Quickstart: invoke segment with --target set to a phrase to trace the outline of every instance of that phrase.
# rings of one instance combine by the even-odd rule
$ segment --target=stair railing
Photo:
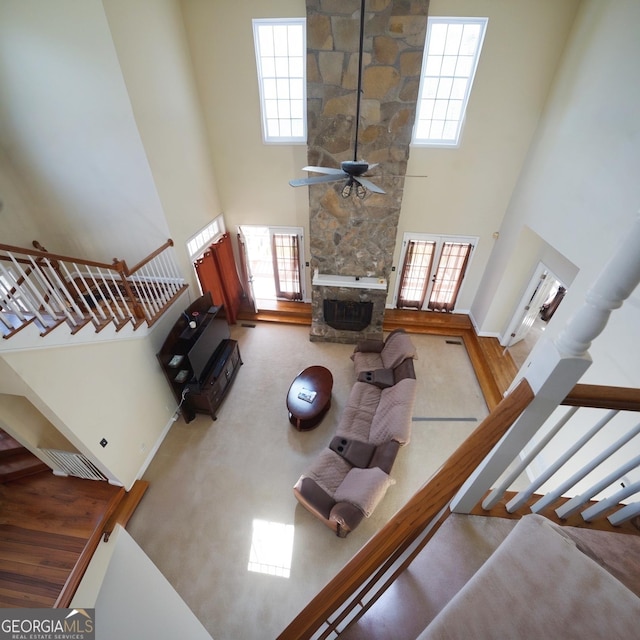
[[[620,387],[602,387],[594,385],[577,385],[561,404],[570,407],[555,421],[550,421],[539,430],[545,434],[532,441],[513,463],[511,470],[482,501],[482,508],[488,511],[504,499],[515,480],[531,466],[538,456],[545,455],[551,459],[544,463],[544,470],[531,480],[528,486],[506,500],[505,509],[509,514],[526,507],[532,512],[546,514],[556,504],[554,512],[562,521],[579,512],[586,523],[606,516],[611,525],[618,526],[640,515],[640,498],[632,503],[631,497],[640,492],[640,482],[631,482],[626,477],[640,469],[640,444],[631,442],[640,435],[640,390]],[[555,446],[554,440],[562,437],[563,430],[571,433],[566,440],[571,445],[565,448]],[[600,434],[606,435],[606,441],[612,443],[603,448],[594,444]],[[608,495],[596,504],[592,502],[595,497],[603,493]],[[566,473],[565,468],[571,468],[574,472]],[[565,501],[565,496],[574,496]]]
[[[128,268],[125,261],[116,259],[110,264],[50,253],[34,240],[34,250],[0,244],[0,330],[7,339],[31,322],[35,322],[43,336],[65,321],[74,333],[91,321],[98,332],[112,322],[118,331],[130,322],[136,328],[145,321],[150,327],[187,286],[178,268],[174,253],[173,240],[169,240],[132,269]]]

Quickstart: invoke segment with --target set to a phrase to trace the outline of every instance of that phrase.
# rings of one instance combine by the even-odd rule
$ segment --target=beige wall
[[[488,17],[488,26],[469,104],[459,147],[454,149],[412,147],[407,174],[424,177],[407,178],[399,229],[399,241],[404,232],[414,232],[479,236],[479,242],[457,304],[460,311],[471,308],[483,273],[495,244],[492,234],[499,230],[541,114],[578,5],[578,0],[511,1],[487,0],[431,0],[429,14],[435,16],[473,16]],[[398,264],[401,248],[399,242],[394,260]]]
[[[99,0],[42,2],[38,0],[3,0],[0,5],[0,86],[3,90],[0,105],[0,143],[9,154],[12,165],[23,180],[33,204],[31,215],[41,233],[40,239],[50,251],[110,262],[115,255],[133,264],[164,242],[168,236],[167,226],[134,118],[102,4]],[[14,217],[19,213],[5,208],[4,216]]]
[[[459,301],[460,309],[470,309],[493,246],[492,234],[499,229],[541,112],[578,5],[578,0],[543,0],[539,2],[488,0],[431,1],[430,15],[477,15],[489,17],[489,26],[460,147],[456,149],[412,148],[407,174],[429,177],[407,178],[394,260],[397,266],[403,232],[472,235],[481,238]],[[287,180],[303,175],[300,169],[306,162],[305,146],[262,144],[259,101],[251,23],[253,17],[294,17],[306,15],[303,0],[278,0],[267,4],[256,0],[239,3],[217,3],[204,0],[183,0],[182,5],[199,89],[210,136],[214,165],[227,227],[233,230],[237,224],[265,224],[305,226],[309,223],[307,189],[291,189]],[[395,280],[391,278],[387,304],[391,306]]]
[[[7,353],[3,355],[6,364],[21,381],[22,393],[56,428],[82,452],[99,461],[100,468],[107,471],[109,476],[129,488],[156,444],[175,409],[175,402],[157,363],[152,338],[121,340],[74,347],[41,349]],[[109,442],[103,449],[99,443],[103,437]]]
[[[289,187],[289,179],[305,176],[300,169],[307,164],[306,145],[266,145],[262,143],[258,85],[251,18],[292,17],[305,17],[305,0],[276,0],[267,3],[260,0],[244,0],[240,2],[211,2],[207,0],[183,0],[182,6],[192,57],[194,71],[207,126],[216,179],[227,229],[234,235],[238,225],[246,224],[294,226],[305,228],[305,253],[309,257],[308,226],[308,189]]]
[[[530,155],[508,209],[499,240],[472,309],[475,319],[483,330],[500,330],[513,311],[510,299],[504,295],[501,285],[505,274],[522,263],[517,241],[525,225],[579,270],[561,306],[548,327],[551,337],[562,328],[575,309],[582,305],[587,291],[637,215],[640,198],[640,129],[636,106],[640,101],[640,72],[635,61],[640,58],[640,45],[635,26],[640,22],[640,4],[632,1],[610,1],[590,0],[583,4]],[[640,386],[640,349],[637,338],[640,321],[640,295],[637,290],[620,311],[614,313],[608,327],[590,350],[595,363],[585,377],[601,383]]]
[[[135,119],[164,212],[183,272],[195,283],[195,275],[185,248],[186,241],[197,231],[209,223],[222,212],[217,190],[207,136],[195,81],[179,3],[174,0],[103,0],[105,11]]]

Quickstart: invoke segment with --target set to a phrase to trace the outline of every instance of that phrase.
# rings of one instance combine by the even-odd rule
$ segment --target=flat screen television
[[[220,347],[225,339],[230,339],[230,334],[229,327],[226,320],[214,318],[209,322],[188,353],[188,358],[198,384],[202,384],[210,372],[209,369],[209,363],[214,361],[212,357]]]

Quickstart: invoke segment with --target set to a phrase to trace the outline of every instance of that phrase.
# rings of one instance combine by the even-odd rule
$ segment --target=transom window
[[[446,146],[458,146],[459,139],[488,20],[487,18],[462,18],[434,17],[428,19],[427,32],[413,143],[419,145]]]
[[[253,19],[253,28],[261,106],[263,140],[267,143],[288,143],[295,142],[306,143],[306,19]]]
[[[216,218],[187,241],[187,248],[191,259],[195,260],[203,250],[209,246],[217,237],[225,232],[225,227],[222,214]]]

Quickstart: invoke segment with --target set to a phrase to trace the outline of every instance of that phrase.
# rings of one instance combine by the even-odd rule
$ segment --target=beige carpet
[[[412,442],[399,453],[392,475],[396,480],[373,515],[345,539],[340,539],[296,503],[291,487],[312,459],[330,440],[355,377],[349,356],[354,345],[309,342],[307,327],[259,323],[254,328],[233,326],[231,336],[238,340],[244,363],[218,414],[217,422],[204,415],[187,425],[180,419],[172,428],[144,477],[151,484],[127,529],[195,613],[215,640],[262,640],[274,638],[345,563],[430,476],[488,412],[464,347],[458,339],[413,334],[419,357],[415,364],[419,388],[415,407]],[[332,370],[334,381],[332,407],[317,429],[299,433],[288,424],[285,396],[293,378],[309,364],[321,364]],[[286,525],[294,525],[289,578],[248,571],[255,519],[276,524],[276,539],[287,539]],[[253,544],[262,564],[267,564],[264,546]]]

